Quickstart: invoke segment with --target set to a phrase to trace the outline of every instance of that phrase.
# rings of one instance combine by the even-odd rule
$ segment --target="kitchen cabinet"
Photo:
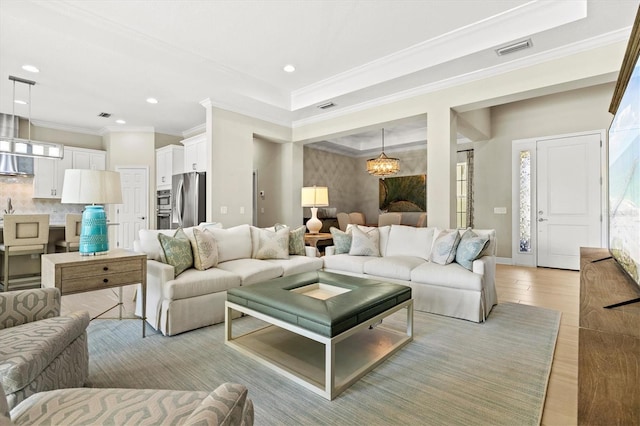
[[[198,171],[203,172],[207,172],[207,159],[206,138],[206,134],[202,134],[183,140],[182,142],[185,147],[184,158],[184,172]]]
[[[156,149],[156,189],[158,190],[171,189],[172,175],[183,173],[184,161],[184,147],[176,145],[169,145],[162,148]]]
[[[104,151],[71,147],[65,147],[64,152],[64,157],[60,159],[36,158],[34,160],[33,198],[38,198],[61,199],[64,176],[65,169],[83,169],[106,170],[106,152]]]

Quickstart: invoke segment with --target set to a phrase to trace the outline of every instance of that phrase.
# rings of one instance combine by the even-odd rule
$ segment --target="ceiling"
[[[536,1],[510,0],[350,0],[332,1],[310,0],[181,1],[55,0],[0,0],[0,112],[28,116],[28,106],[14,104],[11,75],[36,81],[31,94],[31,117],[35,124],[97,134],[118,125],[115,120],[125,120],[124,128],[154,128],[155,132],[184,136],[201,127],[205,120],[204,99],[216,106],[286,126],[297,127],[459,82],[583,50],[627,39],[638,7],[638,0],[596,0]],[[380,145],[380,133],[379,129],[363,136],[336,138],[343,151],[354,154]],[[425,134],[423,121],[405,123],[388,133],[389,145],[418,142],[412,135]],[[534,47],[500,57],[494,49],[530,38]],[[27,85],[16,84],[16,99],[27,99]],[[39,67],[40,73],[30,73],[20,68],[27,63]],[[282,71],[287,63],[297,67],[293,74]],[[336,106],[325,110],[317,106],[332,101]],[[144,101],[151,96],[159,100],[153,105]],[[111,113],[109,118],[98,117],[101,112]]]

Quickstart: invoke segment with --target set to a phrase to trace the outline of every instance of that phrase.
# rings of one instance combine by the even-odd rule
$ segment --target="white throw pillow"
[[[419,257],[429,261],[434,235],[434,228],[422,228],[400,225],[392,225],[389,234],[389,238],[387,243],[385,256],[408,256]]]
[[[445,265],[453,262],[455,258],[456,253],[461,237],[458,230],[442,230],[436,238],[434,242],[430,260],[435,263]]]
[[[377,228],[372,228],[367,231],[362,230],[363,227],[355,226],[351,228],[352,236],[352,243],[349,251],[349,255],[360,256],[380,256],[379,245],[379,232]]]
[[[218,262],[220,263],[231,260],[247,258],[251,258],[252,252],[252,245],[250,227],[247,223],[232,228],[224,229],[211,228],[206,230],[212,233],[216,241],[218,248]]]

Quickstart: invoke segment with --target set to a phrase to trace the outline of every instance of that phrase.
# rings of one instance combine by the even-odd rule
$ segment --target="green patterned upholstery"
[[[123,425],[127,424],[146,425],[172,424],[195,425],[227,425],[252,426],[254,419],[254,411],[252,402],[248,397],[248,392],[245,386],[232,383],[224,383],[210,393],[201,391],[152,390],[144,389],[91,389],[83,388],[63,389],[39,393],[24,401],[11,411],[11,424],[16,425],[48,424],[55,425]],[[2,415],[0,411],[0,426],[2,423]]]
[[[174,267],[174,272],[176,277],[186,270],[193,266],[193,256],[191,243],[184,231],[180,228],[176,232],[173,237],[167,236],[163,234],[158,234],[158,239],[163,250],[166,261],[166,263]]]
[[[82,386],[88,375],[88,353],[86,329],[89,323],[89,316],[87,312],[77,312],[64,316],[58,316],[60,307],[60,294],[57,288],[50,289],[38,289],[0,293],[0,382],[5,390],[9,407],[14,406],[34,393],[66,387]]]

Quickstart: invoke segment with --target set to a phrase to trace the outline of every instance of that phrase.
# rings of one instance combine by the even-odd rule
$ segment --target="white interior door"
[[[148,202],[149,198],[148,171],[148,167],[117,167],[116,170],[120,172],[122,189],[123,201],[122,205],[117,206],[117,247],[133,249],[133,241],[137,238],[139,229],[148,229],[149,219],[149,211]]]
[[[537,166],[537,211],[533,216],[537,222],[537,266],[579,270],[579,247],[599,247],[601,243],[601,215],[600,134],[588,134],[578,136],[538,141],[536,146]]]

